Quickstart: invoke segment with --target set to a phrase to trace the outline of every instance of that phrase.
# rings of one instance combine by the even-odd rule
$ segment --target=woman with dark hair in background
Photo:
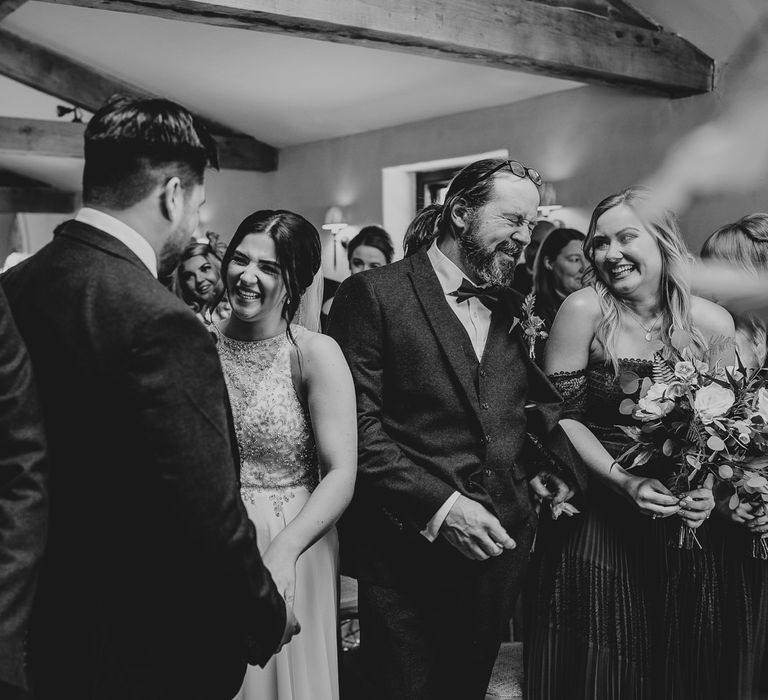
[[[351,275],[368,270],[382,267],[391,263],[394,256],[394,249],[391,238],[383,228],[374,225],[370,225],[362,228],[358,233],[349,243],[347,247],[347,256]],[[325,328],[333,301],[333,296],[323,304],[321,318],[321,326]]]
[[[758,496],[754,502],[743,502],[735,509],[730,509],[729,502],[732,490],[716,489],[717,512],[722,516],[712,521],[720,537],[720,562],[723,585],[724,656],[722,664],[721,698],[768,698],[768,561],[755,556],[761,548],[753,551],[756,536],[768,536],[768,520],[767,507]],[[719,228],[705,241],[701,253],[702,259],[723,262],[755,275],[768,273],[768,214],[756,213]],[[743,364],[752,371],[763,366],[766,358],[766,322],[752,314],[735,314],[737,348]]]
[[[209,325],[212,321],[224,321],[230,313],[229,303],[223,295],[224,285],[221,275],[221,263],[226,247],[218,241],[218,235],[213,232],[206,232],[207,242],[192,240],[184,250],[173,278],[173,286],[177,294],[196,314],[205,325]]]
[[[545,321],[547,330],[551,327],[558,309],[566,297],[583,287],[583,277],[586,265],[583,249],[584,234],[577,230],[569,228],[559,228],[553,230],[540,246],[534,265],[534,284],[533,289],[536,295],[536,313]]]
[[[241,494],[256,529],[264,563],[302,626],[301,634],[262,668],[249,667],[237,700],[336,700],[339,695],[337,656],[338,544],[334,525],[352,498],[356,472],[357,439],[356,404],[351,374],[335,340],[292,323],[320,268],[321,247],[318,232],[306,219],[289,211],[257,211],[241,222],[222,260],[222,275],[233,312],[228,320],[216,326],[219,353],[231,401],[241,460]]]

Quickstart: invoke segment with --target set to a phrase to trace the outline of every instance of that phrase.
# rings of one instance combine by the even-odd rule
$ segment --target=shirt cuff
[[[419,533],[432,543],[437,538],[440,528],[452,507],[460,495],[459,491],[454,491],[430,520],[426,525],[425,529]]]

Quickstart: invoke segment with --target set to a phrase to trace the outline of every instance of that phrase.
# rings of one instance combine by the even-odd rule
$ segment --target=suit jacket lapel
[[[449,366],[455,375],[475,413],[479,415],[477,392],[475,384],[475,372],[478,362],[467,333],[461,323],[445,302],[445,295],[427,255],[426,250],[422,249],[412,257],[412,270],[409,274],[417,296],[427,319],[436,337]]]
[[[561,397],[542,371],[530,357],[528,345],[522,326],[523,321],[520,295],[513,292],[506,292],[501,295],[501,302],[512,320],[510,324],[510,332],[521,345],[521,353],[526,365],[528,377],[528,394],[526,408],[528,431],[541,436],[548,435],[558,423],[560,415]]]

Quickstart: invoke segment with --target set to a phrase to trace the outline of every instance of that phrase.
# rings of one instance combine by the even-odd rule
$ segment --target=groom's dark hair
[[[83,202],[120,210],[125,209],[142,200],[158,185],[175,176],[179,177],[184,188],[203,183],[205,167],[219,168],[216,143],[205,127],[186,109],[166,99],[137,99],[114,96],[94,114],[85,131],[85,163],[83,175]]]

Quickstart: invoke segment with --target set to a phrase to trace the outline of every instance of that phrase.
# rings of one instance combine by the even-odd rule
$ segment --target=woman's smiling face
[[[245,236],[234,252],[228,266],[226,275],[228,292],[233,314],[243,321],[252,321],[263,318],[270,313],[275,313],[280,317],[285,299],[285,288],[280,265],[277,259],[274,241],[267,233],[258,233]]]
[[[659,288],[663,267],[663,261],[655,235],[649,231],[631,207],[625,204],[619,204],[601,215],[597,221],[592,244],[595,268],[601,278],[613,293],[621,297],[633,296],[638,292],[655,293]]]

